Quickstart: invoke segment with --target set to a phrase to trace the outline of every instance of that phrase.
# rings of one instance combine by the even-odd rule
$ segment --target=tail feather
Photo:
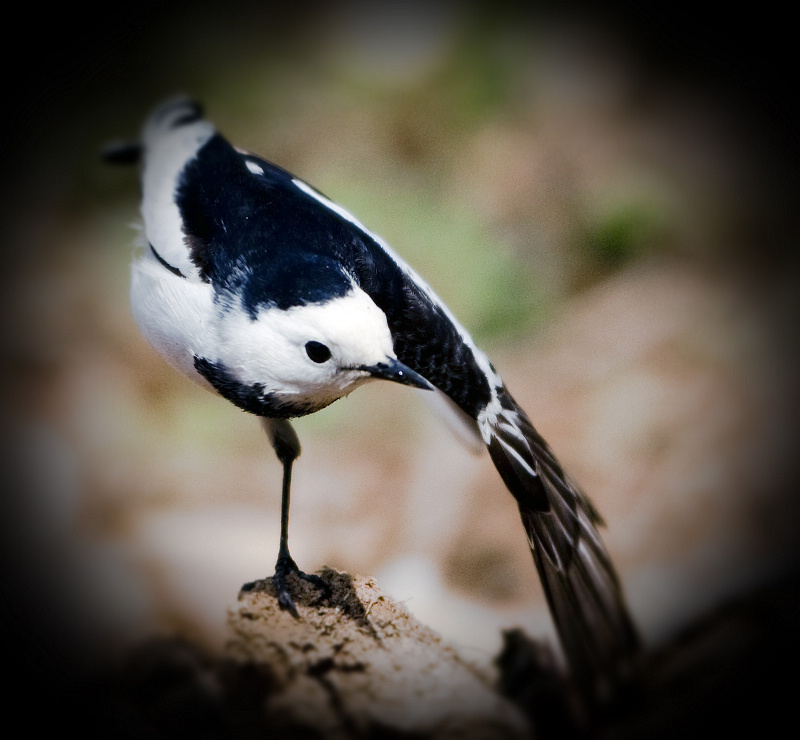
[[[594,699],[607,698],[630,674],[639,646],[637,633],[628,611],[616,572],[598,532],[602,519],[590,501],[567,476],[547,444],[534,428],[527,416],[503,387],[498,392],[499,412],[485,423],[484,434],[491,457],[506,485],[516,498],[540,579],[569,665],[577,684]]]

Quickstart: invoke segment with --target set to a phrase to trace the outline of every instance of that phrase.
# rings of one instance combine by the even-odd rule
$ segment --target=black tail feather
[[[593,702],[607,699],[630,677],[639,648],[637,632],[629,614],[617,575],[597,530],[603,521],[589,500],[566,475],[547,444],[534,428],[525,413],[504,389],[499,389],[500,413],[489,422],[490,438],[488,445],[492,459],[505,483],[517,500],[539,577],[572,675],[586,697]]]

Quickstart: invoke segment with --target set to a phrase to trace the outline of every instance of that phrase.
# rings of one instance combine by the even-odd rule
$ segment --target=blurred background
[[[83,657],[108,656],[154,632],[181,633],[219,650],[227,611],[243,582],[271,575],[278,548],[281,470],[256,420],[178,376],[143,342],[130,314],[127,292],[138,211],[137,172],[103,165],[98,154],[108,141],[136,137],[144,117],[161,99],[183,91],[203,101],[209,117],[230,140],[299,174],[380,234],[424,276],[483,347],[539,429],[606,518],[605,536],[643,635],[652,647],[724,600],[780,575],[794,565],[797,515],[795,448],[796,186],[780,20],[699,19],[651,10],[615,14],[502,4],[365,2],[201,4],[178,2],[85,12],[58,9],[25,25],[24,55],[7,59],[7,107],[2,229],[3,566],[6,619],[40,645],[74,648]],[[553,634],[516,508],[486,456],[474,456],[409,389],[375,383],[296,426],[305,450],[294,470],[290,547],[300,567],[311,572],[325,565],[375,576],[384,589],[478,662],[491,662],[505,628],[519,625],[536,638]]]

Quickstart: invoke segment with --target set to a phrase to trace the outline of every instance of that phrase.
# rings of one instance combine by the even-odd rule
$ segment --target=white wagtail
[[[204,117],[198,104],[183,98],[164,103],[147,119],[140,142],[108,150],[108,160],[141,162],[143,232],[148,246],[133,263],[131,297],[136,322],[147,339],[179,372],[260,418],[283,468],[280,547],[273,582],[281,606],[297,615],[287,579],[290,572],[319,584],[319,578],[301,573],[288,551],[288,524],[291,472],[301,447],[289,419],[318,411],[373,379],[388,380],[432,392],[484,443],[501,478],[517,502],[534,561],[569,664],[582,683],[608,682],[637,651],[637,639],[614,568],[596,529],[602,520],[589,500],[565,474],[555,456],[505,386],[492,364],[433,291],[387,244],[323,194],[275,164],[233,147]]]

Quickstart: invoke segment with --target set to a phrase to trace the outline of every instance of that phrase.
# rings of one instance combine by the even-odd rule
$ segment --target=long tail
[[[578,685],[592,700],[608,699],[631,672],[639,646],[637,633],[628,611],[617,575],[597,530],[604,522],[589,500],[566,475],[547,444],[505,388],[498,388],[498,411],[485,420],[484,434],[491,457],[504,482],[517,500],[535,563],[569,666]]]

